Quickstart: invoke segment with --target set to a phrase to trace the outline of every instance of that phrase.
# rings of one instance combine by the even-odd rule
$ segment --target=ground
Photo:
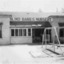
[[[55,57],[57,56],[52,57],[47,55],[43,52],[42,53],[42,49],[41,45],[10,45],[8,46],[0,46],[0,64],[64,64],[64,57]],[[35,56],[34,58],[32,54],[32,52]],[[42,57],[37,56],[40,55],[41,53]]]

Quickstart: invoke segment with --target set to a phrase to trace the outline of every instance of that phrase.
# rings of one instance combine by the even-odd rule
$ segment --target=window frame
[[[20,33],[20,30],[23,30],[20,28],[19,30],[19,37],[21,37],[23,35],[21,33],[23,32],[21,31]],[[20,34],[21,34],[21,35],[20,35]]]
[[[26,36],[25,37],[27,36],[27,32],[26,28],[23,28],[22,31],[22,36]],[[25,33],[24,35],[24,31],[25,29]]]
[[[32,36],[31,34],[32,32],[31,33],[31,28],[29,28],[28,27],[28,36]],[[30,33],[29,30],[29,29],[30,29]],[[29,35],[29,34],[30,34],[31,35]]]
[[[19,33],[19,29],[16,28],[14,33],[15,33],[16,38],[18,35],[19,37],[18,31]]]

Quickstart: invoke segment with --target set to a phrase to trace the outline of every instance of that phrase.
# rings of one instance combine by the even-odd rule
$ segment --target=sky
[[[0,11],[14,11],[27,12],[40,12],[38,11],[45,12],[54,12],[59,11],[60,12],[64,7],[64,0],[0,0]]]

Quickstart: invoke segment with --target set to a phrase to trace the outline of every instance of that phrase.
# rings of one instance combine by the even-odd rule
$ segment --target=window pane
[[[26,29],[23,29],[23,36],[26,36]]]
[[[64,37],[64,29],[62,29],[64,28],[60,29],[60,37]]]
[[[2,38],[2,25],[0,25],[0,38]]]
[[[15,29],[15,36],[18,36],[18,29]]]
[[[46,32],[46,34],[50,34],[51,33],[51,29],[47,29]]]
[[[2,38],[2,30],[0,30],[0,38]]]
[[[14,29],[11,29],[11,36],[14,36]]]
[[[28,36],[31,36],[31,29],[28,29]]]
[[[19,29],[19,36],[22,36],[22,29]]]

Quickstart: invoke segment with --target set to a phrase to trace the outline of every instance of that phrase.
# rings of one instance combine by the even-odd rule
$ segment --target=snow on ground
[[[12,45],[10,46],[0,46],[0,64],[64,64],[64,57],[58,57],[54,56],[56,57],[51,57],[47,55],[43,52],[42,51],[41,45]],[[37,56],[40,54],[42,54],[42,57],[31,57],[33,56],[29,53],[32,52]]]

